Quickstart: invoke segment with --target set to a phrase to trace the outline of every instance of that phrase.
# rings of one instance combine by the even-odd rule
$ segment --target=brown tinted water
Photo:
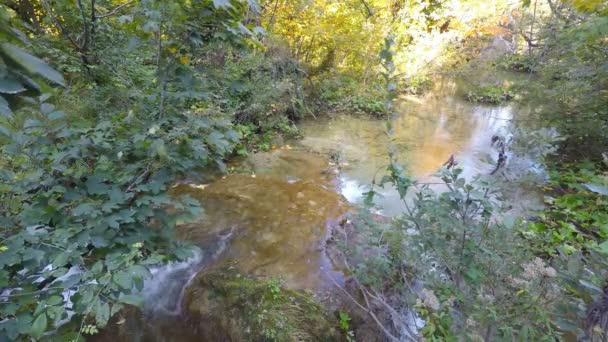
[[[464,177],[470,180],[478,174],[489,174],[494,167],[498,152],[492,146],[491,140],[494,135],[509,137],[509,123],[513,118],[515,109],[510,105],[488,106],[471,104],[455,94],[456,84],[451,80],[439,84],[437,90],[423,97],[402,97],[398,103],[397,108],[398,115],[393,122],[392,145],[397,148],[397,155],[400,162],[406,165],[410,175],[422,181],[432,181],[432,175],[453,155],[458,164],[464,171]],[[336,155],[340,162],[342,171],[339,178],[340,191],[350,202],[359,203],[363,200],[362,193],[368,190],[373,178],[379,179],[384,175],[388,160],[387,156],[389,139],[386,133],[386,122],[368,117],[340,116],[336,118],[319,120],[307,120],[299,125],[303,138],[299,143],[311,150]],[[382,197],[377,200],[383,214],[394,215],[404,211],[397,192],[390,188],[380,189]]]
[[[388,139],[384,121],[363,117],[341,116],[336,118],[310,119],[298,124],[304,138],[276,150],[252,155],[234,165],[236,172],[207,184],[182,184],[173,189],[175,194],[187,193],[201,202],[206,212],[198,220],[178,228],[179,236],[200,247],[202,253],[188,262],[166,266],[157,270],[154,278],[146,283],[147,306],[144,315],[129,316],[125,322],[99,336],[99,340],[146,341],[197,341],[197,333],[182,314],[184,288],[196,273],[207,267],[229,262],[241,272],[265,278],[282,277],[289,288],[322,290],[332,286],[329,276],[339,279],[340,274],[333,271],[323,250],[328,224],[337,219],[353,205],[360,203],[372,180],[381,176],[387,164]],[[403,97],[398,104],[399,115],[393,122],[394,131],[391,144],[398,148],[398,158],[408,165],[409,173],[421,181],[432,181],[434,172],[453,155],[469,180],[479,174],[488,174],[493,168],[497,153],[490,143],[494,135],[509,136],[508,125],[516,110],[512,105],[494,106],[481,106],[468,103],[455,94],[456,84],[447,80],[435,91],[423,97]],[[382,189],[378,204],[383,214],[392,215],[402,212],[402,203],[393,189]]]

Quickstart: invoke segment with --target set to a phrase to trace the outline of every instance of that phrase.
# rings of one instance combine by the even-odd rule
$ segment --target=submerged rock
[[[320,154],[297,150],[283,149],[279,149],[268,152],[257,153],[250,155],[241,167],[255,174],[262,175],[285,181],[310,181],[330,189],[335,189],[337,185],[336,175],[332,170],[332,166],[325,156]]]
[[[184,311],[202,341],[335,341],[339,334],[336,328],[337,322],[306,292],[284,289],[277,281],[261,281],[241,274],[233,268],[224,268],[203,272],[196,276],[185,291],[184,304]]]
[[[349,208],[340,195],[310,180],[290,182],[267,176],[260,176],[253,178],[247,175],[233,175],[217,181],[202,189],[185,186],[174,189],[179,193],[187,193],[200,201],[207,213],[194,223],[182,226],[178,230],[180,237],[198,245],[205,251],[210,249],[218,239],[225,239],[228,246],[217,261],[228,260],[237,263],[239,268],[244,272],[258,276],[283,276],[289,288],[306,289],[319,289],[331,286],[331,281],[327,280],[327,272],[332,272],[331,264],[323,252],[323,246],[327,236],[328,224],[339,217]]]

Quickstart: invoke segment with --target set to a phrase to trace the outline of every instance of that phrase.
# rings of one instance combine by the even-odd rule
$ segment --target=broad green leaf
[[[55,107],[55,106],[49,103],[42,103],[40,107],[40,111],[43,112],[41,113],[47,115],[54,111]]]
[[[588,188],[587,189],[595,193],[596,193],[603,195],[607,195],[608,197],[608,187],[606,186],[600,185],[598,184],[588,183],[584,185]]]
[[[143,306],[143,302],[144,300],[142,296],[141,295],[129,294],[124,294],[119,297],[119,301],[122,303],[133,305],[139,307]]]
[[[63,76],[40,59],[9,43],[2,43],[0,46],[0,54],[4,55],[8,59],[14,64],[19,66],[24,69],[33,74],[37,74],[58,85],[65,86],[65,82]]]
[[[232,6],[229,0],[213,0],[213,4],[215,8],[220,9],[227,9],[231,7]]]
[[[48,119],[52,121],[60,119],[65,117],[66,115],[64,112],[60,111],[54,111],[48,115]]]
[[[602,243],[598,245],[599,248],[602,253],[607,254],[608,254],[608,240],[607,240]]]
[[[5,116],[10,116],[13,114],[12,110],[11,110],[8,102],[4,97],[0,96],[0,115]]]
[[[46,313],[42,313],[36,318],[31,327],[30,333],[34,338],[39,339],[47,329],[47,318]]]
[[[133,283],[131,275],[129,273],[121,271],[114,274],[112,278],[114,282],[122,288],[126,290],[130,290],[133,286]]]
[[[93,211],[94,210],[94,206],[90,203],[82,203],[73,209],[72,213],[76,216],[82,216]]]
[[[55,295],[57,296],[52,296],[48,299],[46,300],[46,304],[49,305],[57,305],[61,303],[63,303],[63,299],[61,296]]]
[[[87,188],[87,192],[92,195],[100,195],[109,192],[110,188],[111,187],[104,183],[103,182],[99,177],[94,176],[87,179],[86,184]]]
[[[53,261],[53,265],[57,267],[61,267],[65,265],[66,265],[67,261],[68,261],[69,255],[68,253],[62,252],[63,253],[59,253],[55,259]]]
[[[39,127],[43,125],[39,120],[31,119],[29,119],[25,121],[23,127],[26,128],[30,128]]]
[[[104,327],[107,323],[110,317],[110,308],[108,303],[104,302],[97,306],[96,315],[96,322],[99,327]]]
[[[157,155],[162,158],[166,158],[167,156],[167,151],[166,146],[163,140],[161,139],[157,139],[152,143],[152,148],[156,155]]]
[[[13,95],[27,90],[19,80],[13,76],[9,74],[4,77],[5,78],[0,78],[0,93],[5,94],[9,94]]]
[[[140,278],[143,279],[150,277],[151,275],[150,271],[145,267],[141,265],[134,265],[130,267],[129,266],[128,272],[134,277]]]

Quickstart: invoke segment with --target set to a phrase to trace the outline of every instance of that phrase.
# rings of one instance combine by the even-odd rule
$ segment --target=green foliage
[[[588,163],[573,167],[551,172],[551,181],[546,188],[547,194],[545,198],[547,208],[537,221],[529,223],[528,227],[522,230],[522,234],[526,237],[543,253],[553,255],[559,250],[569,253],[597,248],[602,248],[607,252],[606,247],[608,239],[608,213],[605,209],[608,205],[607,178],[592,163]]]
[[[206,76],[192,59],[206,42],[221,40],[243,47],[242,39],[252,33],[241,22],[249,8],[239,2],[186,1],[182,2],[143,1],[123,10],[122,17],[102,16],[104,2],[98,2],[92,14],[100,16],[97,23],[81,18],[70,3],[59,1],[50,10],[64,14],[62,27],[55,21],[44,22],[48,31],[59,35],[29,32],[42,35],[36,48],[52,56],[75,54],[81,58],[80,70],[69,56],[61,69],[79,71],[68,76],[70,87],[54,90],[30,80],[37,77],[63,86],[63,77],[40,59],[11,44],[1,46],[0,78],[3,100],[8,91],[27,81],[27,91],[10,91],[10,112],[4,109],[0,121],[0,228],[0,286],[5,289],[1,296],[0,339],[27,340],[56,335],[65,340],[78,340],[82,334],[93,334],[126,305],[142,305],[142,299],[138,294],[150,273],[148,268],[168,261],[188,258],[191,248],[174,239],[173,230],[177,223],[200,215],[199,203],[188,196],[173,198],[166,192],[175,180],[196,168],[223,167],[224,157],[231,153],[240,136],[210,89],[200,86]],[[16,44],[24,45],[4,31],[21,24],[16,20],[8,27],[2,22],[2,38],[9,37]],[[83,33],[81,41],[70,42],[77,33]]]
[[[496,66],[501,69],[520,72],[532,72],[535,66],[535,62],[530,56],[518,54],[511,54],[513,55],[508,55],[500,59],[496,62]]]
[[[354,342],[355,340],[354,333],[350,328],[350,322],[352,318],[347,313],[339,310],[338,314],[339,322],[339,326],[341,330],[345,333],[345,337],[347,342]]]
[[[515,219],[508,217],[508,208],[502,205],[502,193],[491,177],[479,177],[470,184],[462,177],[462,169],[442,169],[438,174],[442,181],[441,192],[427,184],[419,184],[406,175],[405,169],[395,158],[394,148],[389,148],[389,163],[386,175],[378,182],[374,181],[372,188],[366,195],[366,207],[353,218],[354,228],[343,231],[342,248],[364,296],[383,301],[378,310],[391,313],[391,318],[381,322],[384,331],[396,340],[417,334],[407,313],[413,310],[425,321],[424,326],[418,331],[425,339],[441,341],[476,340],[553,340],[561,337],[561,333],[555,324],[555,312],[563,289],[556,284],[557,271],[540,258],[535,258],[523,239],[516,232]],[[368,209],[373,206],[376,185],[383,187],[389,183],[399,192],[405,208],[404,214],[390,221],[375,217]],[[394,69],[391,39],[387,39],[381,57],[387,86],[386,108],[390,113],[396,93],[393,81]],[[391,135],[391,117],[387,121],[387,133]],[[370,311],[376,309],[365,300]],[[408,329],[415,332],[404,333]]]
[[[225,98],[219,99],[219,105],[234,116],[233,122],[251,127],[255,127],[253,131],[258,134],[273,132],[289,135],[297,133],[292,122],[302,117],[307,109],[305,104],[303,84],[303,74],[297,63],[281,45],[269,39],[265,43],[264,50],[238,50],[223,43],[215,44],[204,49],[204,59],[212,77],[211,89],[219,94],[226,94]]]
[[[608,74],[608,61],[606,53],[608,45],[606,39],[608,23],[608,9],[603,1],[566,1],[562,7],[553,6],[551,10],[552,16],[538,20],[539,48],[531,49],[526,57],[516,56],[512,58],[524,60],[526,65],[532,64],[532,68],[537,76],[537,81],[526,87],[527,99],[532,102],[539,101],[545,105],[539,107],[539,117],[545,124],[556,127],[567,139],[562,145],[562,158],[574,161],[585,159],[600,160],[608,145],[606,135],[608,112],[606,104],[606,94]]]
[[[503,219],[503,224],[497,218],[504,217],[507,209],[500,206],[500,194],[484,179],[468,184],[461,176],[461,169],[441,171],[445,191],[437,193],[427,185],[412,183],[407,178],[391,176],[390,181],[394,186],[404,188],[419,187],[412,200],[403,201],[407,208],[406,213],[392,222],[371,224],[355,219],[355,236],[349,236],[348,241],[366,241],[357,248],[347,247],[350,260],[356,260],[355,273],[361,283],[371,288],[370,293],[382,293],[382,298],[399,298],[390,304],[395,308],[404,302],[426,321],[420,332],[427,340],[449,340],[489,338],[502,340],[521,339],[559,338],[560,333],[553,323],[553,315],[561,289],[555,284],[557,271],[540,258],[534,259],[524,240],[515,233],[512,220]],[[415,283],[425,286],[422,290],[415,290]],[[405,315],[401,324],[409,324]],[[360,271],[368,278],[360,277]],[[387,321],[387,326],[395,325]],[[379,269],[380,264],[387,265]]]
[[[207,118],[186,116],[166,117],[149,126],[137,115],[117,115],[107,120],[101,120],[91,127],[79,122],[71,123],[62,112],[53,111],[51,103],[42,102],[42,112],[22,124],[4,125],[10,143],[2,147],[5,170],[2,176],[2,191],[4,238],[1,260],[4,287],[20,290],[9,296],[18,296],[21,302],[12,311],[16,318],[32,309],[30,300],[38,302],[38,310],[55,322],[65,319],[67,314],[63,299],[52,307],[45,303],[66,291],[72,291],[73,310],[80,315],[96,317],[96,324],[102,328],[111,316],[103,312],[110,306],[116,309],[123,295],[141,287],[148,272],[145,266],[185,255],[172,240],[172,230],[176,223],[199,213],[198,203],[189,197],[175,201],[165,193],[177,175],[197,165],[204,165],[214,160],[221,163],[221,157],[230,150],[237,136],[221,121],[212,121]],[[17,331],[10,329],[11,319],[1,325],[11,339],[17,337]],[[45,287],[31,282],[38,277],[53,283]],[[79,273],[59,281],[71,269]],[[176,209],[171,215],[165,210],[169,205]]]
[[[333,77],[329,76],[320,79],[316,91],[317,100],[319,107],[338,112],[348,114],[365,114],[380,117],[384,115],[384,96],[382,92],[377,90],[378,86],[376,84],[362,88],[360,84],[353,77],[345,75],[342,75]]]
[[[351,317],[346,313],[341,311],[338,313],[339,319],[339,323],[340,329],[342,329],[344,331],[348,331],[350,326],[349,321],[350,323]]]
[[[503,102],[507,101],[513,98],[513,93],[507,89],[504,89],[503,87],[492,85],[485,85],[476,87],[468,92],[466,97],[468,101],[476,103],[499,104]]]
[[[417,75],[411,77],[404,82],[404,84],[400,85],[400,89],[404,89],[408,93],[412,94],[419,95],[430,89],[433,83],[430,77],[423,75]]]
[[[10,25],[11,20],[8,11],[2,6],[0,6],[0,39],[2,42],[0,45],[0,116],[9,116],[13,114],[10,105],[18,95],[29,91],[37,94],[41,89],[41,83],[36,81],[34,78],[39,78],[64,86],[65,82],[62,75],[50,67],[43,61],[9,42],[27,43],[27,39],[23,33]]]

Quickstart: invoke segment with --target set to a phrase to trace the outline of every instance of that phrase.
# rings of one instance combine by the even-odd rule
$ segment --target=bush
[[[385,113],[385,96],[380,91],[376,90],[376,85],[371,85],[362,90],[356,80],[348,76],[343,75],[320,80],[319,86],[318,97],[322,107],[328,107],[333,110],[350,114],[365,114],[380,117]]]
[[[554,256],[559,250],[569,254],[577,251],[586,251],[599,248],[604,251],[608,252],[608,201],[608,177],[604,174],[592,163],[586,163],[551,172],[551,179],[548,185],[544,189],[546,193],[545,200],[547,208],[539,218],[522,229],[522,233],[539,252]]]
[[[534,59],[529,56],[520,54],[511,54],[513,55],[508,55],[502,58],[496,62],[496,66],[501,69],[519,72],[524,72],[528,73],[532,72],[535,65]]]
[[[513,94],[508,90],[494,85],[478,86],[469,91],[466,97],[468,101],[475,103],[500,104],[505,101],[507,101],[513,98]]]

